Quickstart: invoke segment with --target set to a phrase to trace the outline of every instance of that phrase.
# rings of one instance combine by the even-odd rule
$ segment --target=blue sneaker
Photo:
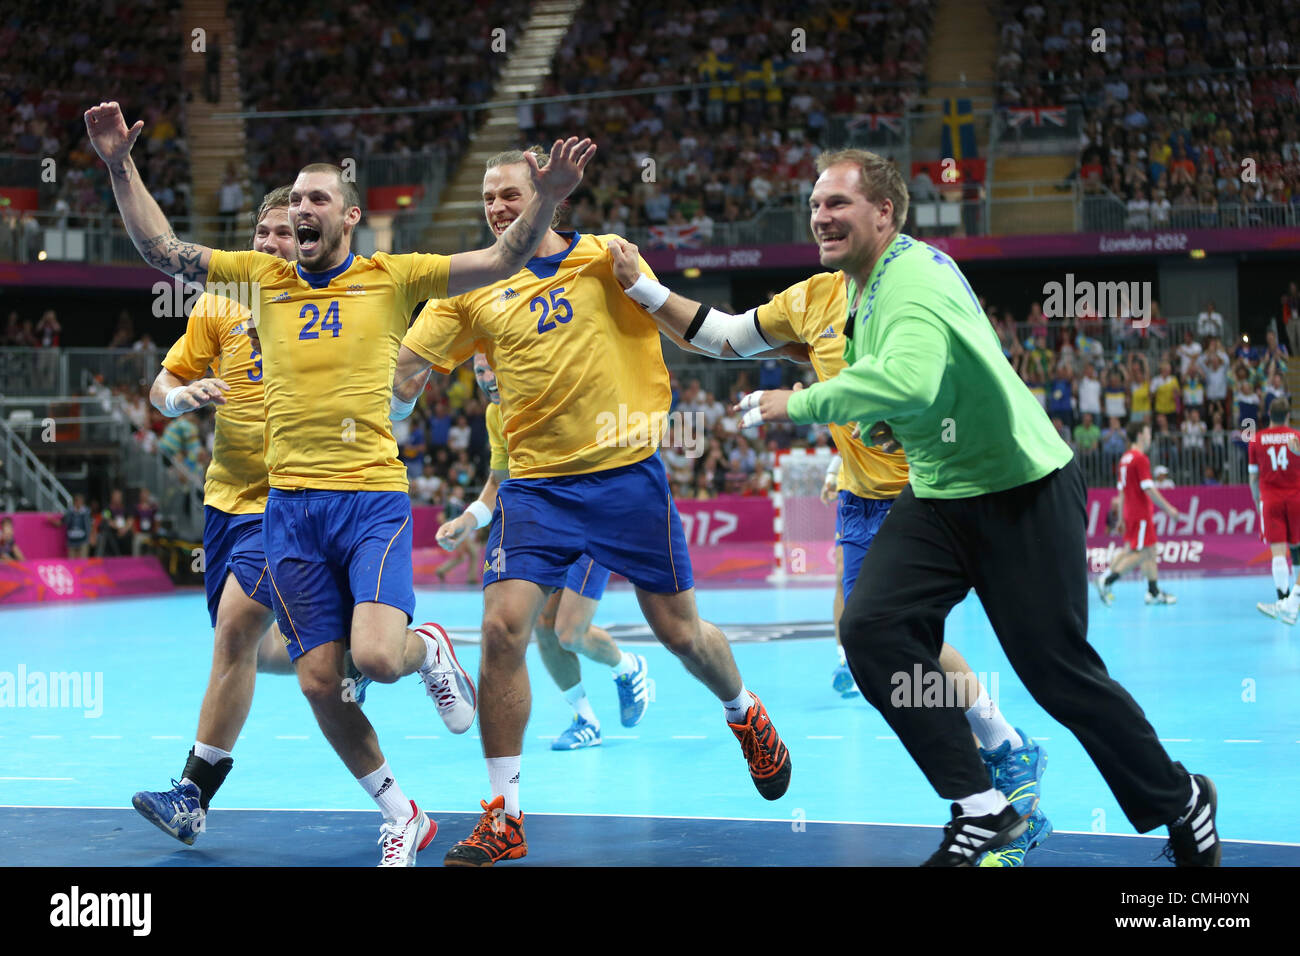
[[[351,652],[350,650],[345,652],[344,663],[344,669],[346,680],[352,683],[345,685],[350,690],[354,700],[360,706],[364,705],[368,686],[372,683],[372,679],[364,675],[354,664]]]
[[[842,663],[833,672],[832,686],[834,691],[846,699],[858,696],[859,692],[854,679],[847,665]]]
[[[206,812],[200,805],[200,790],[192,783],[179,783],[173,778],[171,790],[164,792],[139,792],[134,795],[132,802],[135,809],[146,819],[163,831],[187,845],[193,845],[197,835],[204,830]]]
[[[637,669],[627,675],[615,678],[620,704],[620,719],[623,727],[633,727],[641,721],[649,703],[647,679],[648,667],[645,657],[634,654],[637,665]]]
[[[976,864],[980,867],[1018,867],[1024,865],[1024,858],[1028,851],[1043,843],[1053,831],[1052,823],[1040,810],[1035,809],[1028,819],[1028,828],[1021,835],[1005,846],[985,853]]]
[[[1004,794],[1020,816],[1030,816],[1037,808],[1040,795],[1040,782],[1047,764],[1047,756],[1044,750],[1022,731],[1017,728],[1016,732],[1024,742],[1021,748],[1013,750],[1008,740],[991,752],[980,748],[980,754],[989,770],[993,786]]]
[[[560,751],[568,751],[590,747],[599,746],[602,741],[600,730],[598,725],[589,722],[579,715],[575,715],[573,722],[562,734],[553,741],[550,749]]]

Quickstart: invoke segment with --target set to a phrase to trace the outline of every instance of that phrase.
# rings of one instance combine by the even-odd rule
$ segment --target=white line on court
[[[1159,742],[1166,743],[1190,743],[1192,738],[1158,738]]]
[[[1259,739],[1225,739],[1223,743],[1260,743],[1263,741]]]
[[[39,777],[17,776],[0,776],[0,780],[9,781],[74,781],[76,778],[66,777]]]
[[[61,739],[61,735],[51,735],[33,734],[29,739],[38,740],[54,740]]]
[[[112,740],[116,739],[118,740],[122,739],[122,735],[91,735],[89,739]]]
[[[613,740],[634,740],[639,739],[639,735],[604,735],[604,739]],[[1300,741],[1296,742],[1300,743]]]

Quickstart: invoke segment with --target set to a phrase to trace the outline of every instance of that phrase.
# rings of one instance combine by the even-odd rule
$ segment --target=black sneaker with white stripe
[[[1028,821],[1009,804],[999,814],[988,814],[978,817],[962,816],[960,804],[952,803],[952,820],[944,826],[945,837],[941,847],[921,866],[932,867],[948,866],[973,867],[976,861],[984,852],[1002,847],[1022,835],[1028,826]]]
[[[1215,824],[1217,805],[1217,794],[1214,784],[1207,776],[1196,773],[1193,777],[1199,790],[1196,802],[1191,811],[1182,822],[1168,825],[1169,839],[1163,855],[1180,867],[1215,867],[1220,866],[1222,848]]]

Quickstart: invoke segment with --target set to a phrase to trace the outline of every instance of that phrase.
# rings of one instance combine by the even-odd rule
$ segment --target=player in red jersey
[[[1248,446],[1249,478],[1251,493],[1260,516],[1262,533],[1272,552],[1272,573],[1278,600],[1270,603],[1258,602],[1256,608],[1266,615],[1294,625],[1300,608],[1300,587],[1291,587],[1286,554],[1289,545],[1292,565],[1300,567],[1300,459],[1300,433],[1289,426],[1289,406],[1285,398],[1279,396],[1271,402],[1268,413],[1270,426],[1258,432]]]
[[[1110,586],[1133,565],[1140,564],[1147,577],[1148,589],[1145,599],[1147,604],[1174,604],[1177,598],[1160,590],[1157,580],[1158,553],[1155,529],[1152,520],[1154,512],[1153,501],[1175,521],[1182,516],[1164,497],[1155,486],[1147,453],[1151,440],[1150,424],[1134,422],[1128,426],[1129,448],[1119,461],[1117,487],[1120,493],[1112,502],[1112,512],[1122,504],[1123,511],[1119,527],[1124,536],[1124,547],[1107,571],[1100,572],[1095,581],[1104,605],[1110,606],[1114,599]]]

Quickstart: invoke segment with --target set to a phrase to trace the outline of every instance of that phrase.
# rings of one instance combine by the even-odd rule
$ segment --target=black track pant
[[[915,684],[916,664],[922,675],[941,672],[938,661],[947,613],[974,587],[1013,669],[1037,702],[1079,739],[1112,790],[1131,823],[1141,833],[1169,823],[1183,814],[1191,794],[1188,774],[1171,761],[1138,704],[1109,674],[1087,639],[1088,580],[1085,559],[1086,485],[1076,462],[1039,480],[1002,492],[963,499],[918,499],[908,487],[898,498],[869,549],[841,620],[841,635],[849,666],[862,693],[878,708],[940,796],[953,801],[991,788],[989,775],[971,742],[960,700],[945,699],[950,706],[916,706],[915,695],[897,690]]]

